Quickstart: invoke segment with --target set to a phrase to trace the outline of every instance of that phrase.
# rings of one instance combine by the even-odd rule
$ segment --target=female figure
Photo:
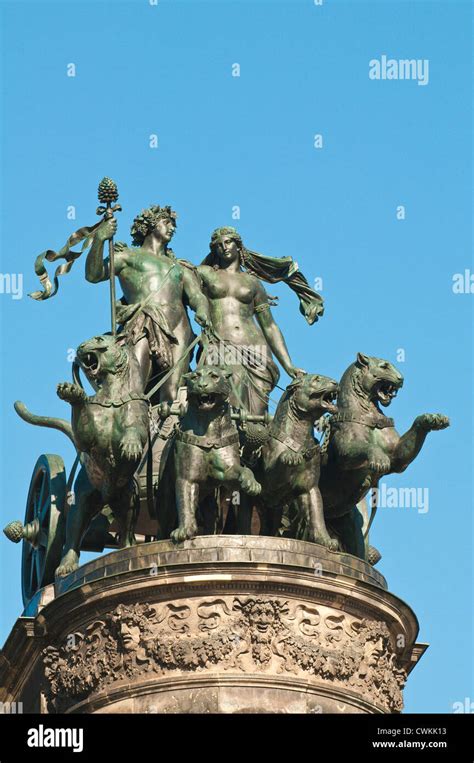
[[[233,405],[254,414],[262,414],[268,409],[268,396],[279,380],[279,371],[272,357],[272,352],[286,372],[292,377],[304,372],[293,365],[283,336],[272,316],[270,306],[276,302],[266,292],[258,278],[274,283],[283,280],[299,294],[302,311],[310,324],[323,313],[322,299],[311,289],[290,256],[282,259],[264,257],[246,249],[238,232],[232,226],[215,229],[212,235],[209,254],[198,268],[203,292],[208,300],[210,322],[214,339],[204,348],[202,360],[206,363],[230,366],[234,372],[232,379],[233,395],[230,401]]]

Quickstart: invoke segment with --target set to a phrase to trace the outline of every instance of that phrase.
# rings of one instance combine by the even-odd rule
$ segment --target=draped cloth
[[[205,342],[198,353],[198,366],[205,365],[217,365],[233,371],[230,379],[231,389],[230,402],[232,406],[242,409],[252,414],[262,413],[262,402],[266,410],[268,406],[268,397],[278,382],[279,378],[279,369],[269,353],[262,359],[247,346],[239,346],[227,340],[220,339],[219,342],[213,341]]]
[[[170,327],[165,313],[158,305],[144,303],[128,304],[118,301],[116,305],[117,321],[122,327],[132,345],[137,344],[142,338],[146,337],[148,342],[150,356],[154,358],[162,371],[170,369],[172,365],[172,354],[171,345],[177,345],[178,341]]]
[[[300,304],[300,311],[310,325],[314,324],[324,313],[323,298],[311,288],[307,280],[291,256],[277,258],[266,256],[243,247],[241,251],[241,264],[246,271],[264,281],[270,283],[284,282],[297,294]],[[213,266],[217,263],[214,256],[211,252],[201,264]]]

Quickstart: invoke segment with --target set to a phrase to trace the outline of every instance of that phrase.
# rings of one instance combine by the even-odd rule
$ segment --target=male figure
[[[195,313],[196,321],[203,326],[209,325],[207,299],[201,291],[194,270],[183,261],[177,259],[168,247],[176,227],[176,213],[169,207],[151,206],[136,217],[131,228],[133,248],[120,243],[115,246],[115,271],[123,291],[123,297],[117,311],[117,322],[123,327],[135,349],[140,366],[144,388],[150,379],[152,372],[163,374],[173,368],[171,374],[160,390],[160,401],[173,401],[176,397],[181,376],[189,367],[190,353],[183,355],[194,337],[186,308],[188,304]],[[115,235],[116,223],[114,218],[106,221],[98,228],[86,262],[86,277],[89,282],[96,283],[110,279],[109,260],[103,258],[104,243]]]

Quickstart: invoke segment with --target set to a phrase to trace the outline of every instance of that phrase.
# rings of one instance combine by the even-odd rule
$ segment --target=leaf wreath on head
[[[176,228],[177,214],[169,205],[161,207],[158,205],[153,205],[148,208],[143,210],[135,218],[132,224],[131,229],[132,242],[134,246],[141,246],[146,236],[157,227],[158,222],[162,219],[170,219]]]

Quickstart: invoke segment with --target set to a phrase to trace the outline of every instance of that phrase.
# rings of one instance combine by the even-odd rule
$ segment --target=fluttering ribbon
[[[323,299],[315,290],[311,288],[307,280],[291,256],[276,258],[266,256],[244,248],[242,252],[243,265],[248,272],[269,283],[285,282],[297,295],[300,303],[300,311],[310,326],[323,315],[324,310]]]
[[[103,220],[101,220],[93,226],[84,226],[75,231],[68,239],[65,245],[57,252],[53,250],[47,250],[36,257],[34,268],[37,275],[44,290],[28,294],[31,298],[42,301],[50,298],[56,295],[59,287],[59,276],[69,273],[74,263],[91,244],[96,230]],[[44,263],[45,259],[49,262],[54,262],[60,259],[64,259],[67,263],[57,266],[53,279],[54,287],[51,281]],[[84,242],[79,252],[71,251],[71,248],[82,241]]]

